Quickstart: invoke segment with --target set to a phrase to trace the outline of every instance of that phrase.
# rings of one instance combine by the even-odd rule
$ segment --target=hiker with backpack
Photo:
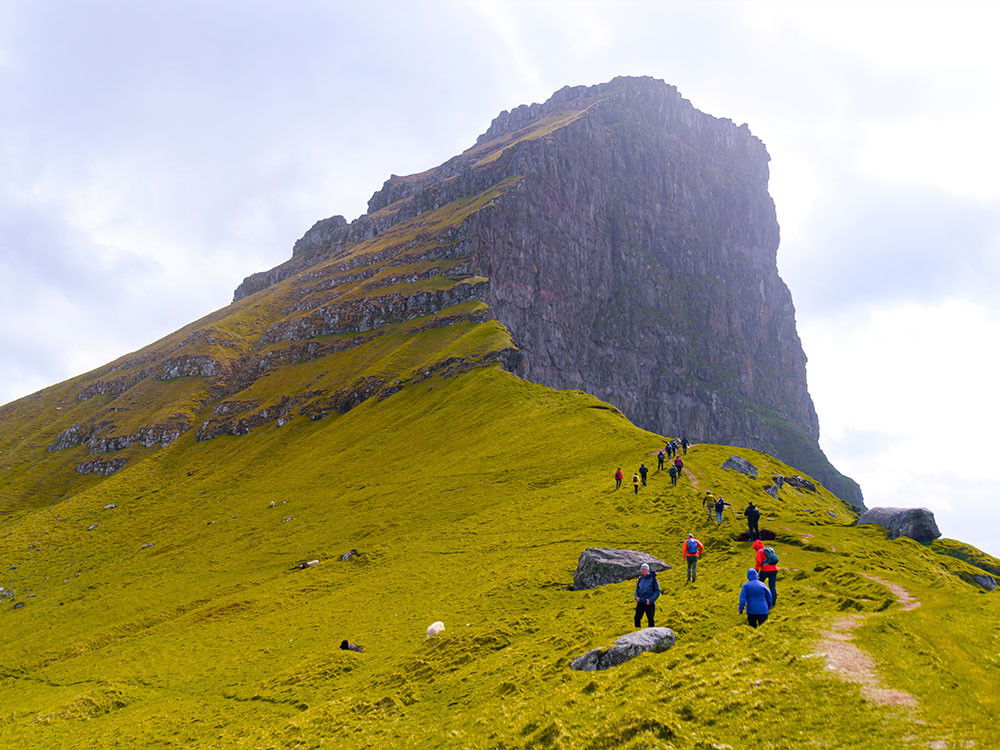
[[[641,476],[641,481],[643,486],[647,486],[647,481],[646,481],[648,470],[644,463],[642,463],[639,468],[639,473]]]
[[[683,543],[683,555],[687,564],[687,582],[692,583],[696,581],[696,568],[698,559],[703,552],[704,548],[701,542],[695,539],[693,533],[689,533],[687,540]]]
[[[677,469],[678,479],[683,471],[684,463],[680,456],[677,456],[674,460],[674,465]]]
[[[633,474],[632,482],[634,489],[635,495],[638,495],[639,487],[639,478],[637,474]]]
[[[715,499],[711,491],[707,491],[703,500],[703,507],[707,508],[708,516],[708,520],[712,523],[715,506]]]
[[[616,483],[616,489],[620,489],[621,483],[622,483],[623,475],[621,468],[619,467],[616,471],[614,476]]]
[[[683,436],[681,440],[681,445],[684,455],[686,455],[689,444],[690,444],[686,436]]]
[[[771,606],[773,607],[776,603],[777,596],[776,589],[776,584],[778,565],[778,557],[775,551],[772,547],[765,547],[763,541],[759,539],[753,543],[753,548],[756,552],[755,557],[755,570],[759,573],[759,577],[762,582],[766,580],[771,596]]]
[[[675,465],[671,465],[669,471],[670,479],[671,477],[672,486],[676,486],[677,483],[678,471]]]
[[[663,450],[658,451],[658,471],[663,470],[665,454]]]
[[[729,502],[725,501],[723,497],[721,495],[715,502],[716,521],[720,526],[723,522],[723,511],[726,506],[732,506]]]
[[[757,570],[750,568],[747,572],[747,582],[742,585],[739,598],[739,613],[743,614],[745,608],[749,625],[755,628],[761,623],[766,621],[773,603],[773,599],[769,590],[758,578]]]
[[[758,524],[760,516],[760,510],[754,505],[752,501],[749,501],[744,513],[748,526],[748,536],[751,541],[759,538],[759,531]]]
[[[655,603],[660,594],[660,590],[655,572],[651,571],[648,563],[642,563],[640,570],[640,576],[637,582],[635,592],[636,607],[634,621],[635,627],[640,628],[643,614],[646,615],[648,627],[654,627]]]

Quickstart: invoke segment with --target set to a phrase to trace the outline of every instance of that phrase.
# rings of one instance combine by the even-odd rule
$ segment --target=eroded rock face
[[[866,510],[857,520],[857,525],[868,524],[879,524],[888,530],[890,538],[905,536],[919,542],[930,542],[941,536],[932,512],[925,508],[908,508],[877,507]]]
[[[662,653],[672,647],[675,642],[675,635],[669,627],[654,627],[640,630],[617,638],[614,645],[608,649],[594,649],[573,660],[570,665],[571,669],[583,671],[593,671],[609,669],[634,658],[644,652]]]
[[[649,565],[651,571],[658,572],[672,567],[662,561],[646,553],[639,551],[608,548],[588,548],[580,555],[574,577],[573,590],[583,590],[620,582],[639,577],[641,564],[645,563]]]
[[[758,475],[757,468],[747,460],[737,455],[733,455],[728,458],[721,468],[733,470],[756,479]]]

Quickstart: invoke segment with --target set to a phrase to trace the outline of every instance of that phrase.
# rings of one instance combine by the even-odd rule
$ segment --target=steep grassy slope
[[[458,374],[433,373],[398,392],[314,422],[304,414],[262,425],[252,435],[196,441],[194,430],[53,507],[24,507],[0,521],[1,585],[17,593],[0,601],[0,745],[32,747],[726,747],[991,746],[998,734],[1000,667],[993,634],[1000,623],[1000,601],[949,572],[938,552],[907,540],[888,541],[876,527],[852,528],[853,515],[832,494],[785,489],[777,502],[762,492],[764,484],[719,467],[733,451],[754,462],[764,475],[796,471],[754,451],[706,445],[693,447],[686,458],[699,487],[685,477],[675,489],[655,468],[638,497],[612,483],[614,467],[653,466],[662,438],[640,430],[592,396],[529,385],[495,366]],[[676,566],[662,574],[658,621],[676,630],[677,647],[599,674],[570,671],[569,659],[631,630],[631,582],[587,592],[567,591],[579,553],[590,545],[648,550]],[[751,555],[748,544],[731,541],[742,526],[730,511],[722,529],[708,523],[698,502],[707,487],[740,507],[751,498],[763,507],[783,562],[778,606],[766,626],[753,632],[736,613],[736,597]],[[884,684],[914,695],[917,707],[874,705],[823,665],[821,634],[846,613],[860,615],[854,641],[872,654]],[[690,529],[707,545],[697,585],[684,586],[679,544]],[[905,612],[886,587],[866,575],[904,586],[923,606]],[[440,618],[448,628],[436,639],[424,639],[426,625]],[[364,645],[363,655],[339,650],[342,638]],[[362,553],[344,563],[336,559],[352,548]],[[295,564],[314,559],[318,567],[292,571]]]

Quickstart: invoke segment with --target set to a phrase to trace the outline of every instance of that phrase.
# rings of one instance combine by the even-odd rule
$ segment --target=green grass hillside
[[[753,450],[697,445],[685,457],[698,486],[685,477],[674,489],[651,455],[663,438],[635,428],[615,410],[587,395],[533,386],[492,365],[461,372],[442,369],[410,380],[404,389],[314,421],[301,413],[254,428],[253,434],[198,441],[193,428],[163,448],[130,447],[141,454],[121,471],[86,486],[66,487],[59,503],[10,505],[0,524],[0,634],[0,747],[371,747],[678,747],[995,747],[998,728],[1000,595],[987,594],[951,568],[969,563],[905,539],[889,541],[877,527],[852,527],[854,516],[833,495],[785,488],[776,502],[762,491],[766,483],[720,468],[734,452],[756,464],[762,476],[797,471]],[[632,629],[632,582],[586,591],[568,591],[579,552],[593,545],[649,551],[676,567],[660,574],[659,624],[675,629],[678,644],[665,654],[646,654],[605,673],[570,671],[569,660]],[[699,498],[707,488],[739,507],[751,498],[763,508],[781,558],[779,602],[769,622],[754,632],[736,612],[736,598],[752,555],[748,544],[731,540],[744,524],[729,510],[723,527],[708,523]],[[863,649],[882,688],[913,699],[881,705],[828,667],[822,655],[850,616],[852,643]],[[685,585],[679,548],[689,529],[706,544],[697,584]],[[654,470],[640,494],[614,489],[613,469],[635,470],[642,460]],[[448,328],[441,351],[490,332],[471,322],[467,331]],[[902,587],[922,606],[906,610],[888,587],[868,576]],[[321,376],[314,361],[279,375],[304,381]],[[436,619],[446,623],[442,635],[426,640],[425,629]],[[339,650],[343,638],[365,646],[362,654]],[[390,347],[396,373],[406,353]],[[303,571],[292,566],[315,558],[320,564]],[[337,558],[352,548],[361,553],[344,563]]]

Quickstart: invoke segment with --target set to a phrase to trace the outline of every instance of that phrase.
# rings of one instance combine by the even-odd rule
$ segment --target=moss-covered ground
[[[343,415],[264,426],[249,435],[196,442],[191,431],[163,450],[149,450],[127,469],[49,506],[19,509],[0,520],[1,585],[16,594],[0,599],[0,745],[7,747],[679,747],[996,747],[1000,706],[999,595],[985,593],[949,567],[970,564],[908,540],[887,540],[877,527],[853,527],[854,516],[831,494],[784,489],[777,502],[763,492],[768,474],[798,472],[755,451],[708,445],[691,447],[685,460],[699,487],[686,477],[674,488],[652,455],[664,438],[639,430],[589,395],[533,386],[494,366],[451,377],[429,377],[381,401],[372,399]],[[645,550],[675,566],[662,574],[657,623],[675,629],[677,646],[603,673],[570,671],[569,660],[632,629],[632,583],[585,591],[568,591],[579,552],[592,545]],[[736,612],[737,593],[753,555],[748,544],[731,539],[744,525],[730,509],[721,528],[708,521],[699,501],[707,488],[741,508],[751,498],[766,511],[760,525],[776,532],[781,564],[778,604],[769,622],[754,632]],[[874,705],[816,656],[821,633],[846,612],[865,616],[853,641],[873,657],[882,682],[916,697],[917,708]],[[686,585],[679,550],[689,529],[706,544],[697,584]],[[613,470],[634,471],[643,460],[651,468],[649,486],[614,490]],[[922,605],[905,612],[887,589],[864,574],[904,586]],[[719,467],[734,452],[760,469],[758,481]],[[447,630],[426,640],[425,629],[439,619]],[[362,654],[339,650],[343,639],[365,646]],[[295,564],[316,559],[316,567],[293,571]],[[337,559],[352,548],[361,553],[345,562]]]

